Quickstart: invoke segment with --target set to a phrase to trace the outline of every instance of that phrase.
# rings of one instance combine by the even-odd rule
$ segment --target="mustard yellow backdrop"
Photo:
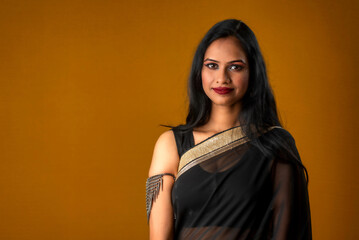
[[[145,206],[145,184],[155,142],[160,134],[166,130],[158,124],[178,124],[184,122],[186,115],[186,82],[195,48],[207,30],[216,22],[229,18],[238,18],[247,23],[256,33],[266,61],[270,78],[284,125],[294,136],[303,161],[309,172],[309,191],[311,204],[313,235],[314,239],[358,239],[359,192],[358,120],[358,2],[354,0],[248,1],[229,0],[217,1],[206,0],[192,1],[107,1],[50,1],[0,0],[0,7],[0,218],[0,240],[49,240],[71,239],[76,240],[148,239]]]

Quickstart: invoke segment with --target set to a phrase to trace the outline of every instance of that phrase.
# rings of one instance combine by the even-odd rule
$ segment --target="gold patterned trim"
[[[205,161],[226,151],[242,144],[249,141],[249,140],[244,134],[241,127],[239,126],[224,131],[216,134],[200,143],[196,145],[183,154],[180,160],[178,170],[177,179],[185,172],[189,169],[196,165]],[[267,129],[268,132],[274,128],[282,128],[279,126],[273,126]]]

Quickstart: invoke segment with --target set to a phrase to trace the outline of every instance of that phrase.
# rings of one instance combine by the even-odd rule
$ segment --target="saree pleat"
[[[235,127],[219,133],[194,146],[182,151],[177,175],[172,191],[172,202],[174,214],[174,239],[224,239],[228,240],[233,239],[312,239],[309,200],[306,181],[302,168],[296,162],[301,160],[295,145],[295,142],[290,133],[278,126],[274,126],[258,138],[266,146],[265,136],[273,135],[282,138],[295,155],[291,155],[285,149],[276,149],[271,156],[266,156],[247,139],[243,134],[240,127]]]

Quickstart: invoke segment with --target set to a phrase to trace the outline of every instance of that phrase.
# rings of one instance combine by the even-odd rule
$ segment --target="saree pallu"
[[[309,201],[306,181],[303,170],[292,158],[300,159],[294,140],[290,133],[280,127],[273,126],[258,138],[265,145],[270,143],[265,142],[271,134],[284,140],[295,155],[293,156],[283,149],[278,149],[270,156],[265,156],[258,148],[254,147],[248,139],[244,137],[240,127],[235,127],[221,132],[188,149],[181,156],[177,175],[172,191],[172,202],[174,214],[174,239],[194,239],[219,240],[270,239],[277,240],[312,239]]]

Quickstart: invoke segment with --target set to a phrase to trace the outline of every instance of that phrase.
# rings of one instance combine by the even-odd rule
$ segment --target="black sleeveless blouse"
[[[173,128],[172,130],[175,136],[176,143],[179,156],[181,157],[183,154],[185,152],[190,149],[194,146],[194,141],[193,130],[188,131],[184,133],[183,133],[176,128]]]

